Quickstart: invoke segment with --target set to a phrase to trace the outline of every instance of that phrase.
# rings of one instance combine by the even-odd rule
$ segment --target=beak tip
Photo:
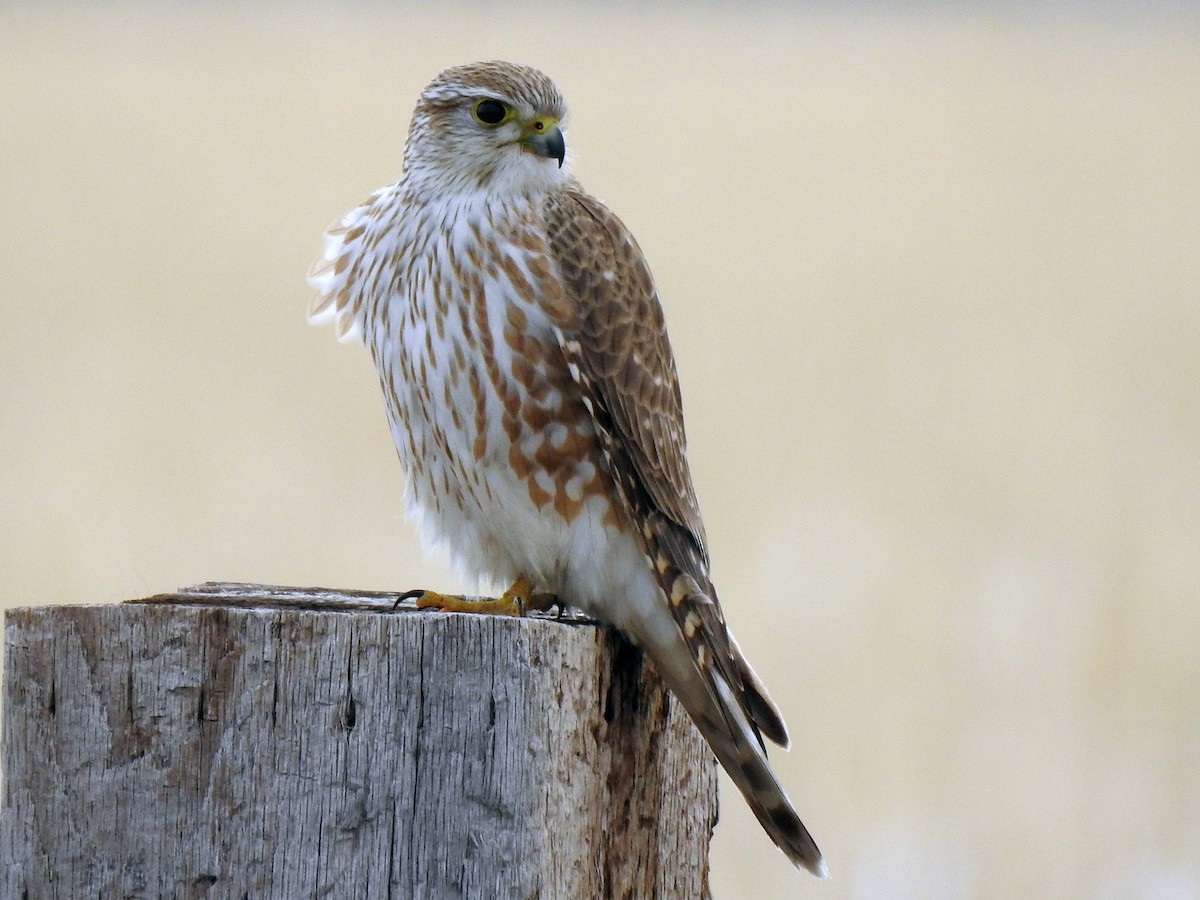
[[[549,145],[550,155],[557,159],[560,170],[564,164],[566,152],[565,141],[561,131],[555,127],[553,134],[550,137]]]
[[[556,123],[543,130],[540,122],[535,133],[526,136],[521,140],[524,148],[544,158],[556,160],[560,169],[564,166],[566,154],[565,138]]]

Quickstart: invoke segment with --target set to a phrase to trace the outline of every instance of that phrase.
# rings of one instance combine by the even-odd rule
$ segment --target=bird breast
[[[407,503],[431,543],[446,545],[470,575],[501,578],[542,574],[549,580],[564,566],[579,540],[570,530],[582,517],[593,527],[613,524],[612,489],[593,422],[567,364],[557,335],[567,311],[563,287],[537,227],[537,210],[529,205],[498,220],[485,206],[454,210],[420,209],[398,220],[396,240],[376,243],[391,259],[385,264],[364,261],[362,272],[375,272],[378,282],[366,328],[383,388],[393,436],[408,477]],[[469,560],[471,544],[482,547],[481,559]]]

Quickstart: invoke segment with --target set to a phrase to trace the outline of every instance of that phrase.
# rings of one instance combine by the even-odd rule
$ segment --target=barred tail
[[[675,696],[680,701],[774,843],[794,863],[823,878],[828,874],[822,855],[770,767],[760,736],[760,730],[774,739],[787,737],[780,717],[751,671],[752,680],[736,689],[730,685],[725,672],[749,670],[737,649],[721,664],[715,664],[713,647],[698,633],[692,635],[670,628],[651,628],[629,636],[648,653]]]
[[[653,513],[647,519],[643,532],[659,583],[667,601],[664,619],[633,623],[637,632],[629,635],[650,654],[671,690],[684,706],[723,767],[736,784],[768,835],[793,863],[823,878],[828,874],[821,854],[768,764],[763,737],[786,747],[789,739],[781,715],[729,632],[700,550],[688,533]]]
[[[721,727],[710,729],[701,724],[701,732],[772,840],[795,865],[803,867],[818,877],[828,877],[827,867],[821,853],[768,764],[765,753],[748,726],[724,678],[718,673],[713,679],[726,721],[732,720],[741,725],[742,734],[732,734]]]

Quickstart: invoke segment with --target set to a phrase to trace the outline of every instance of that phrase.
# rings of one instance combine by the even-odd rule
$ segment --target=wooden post
[[[506,618],[391,609],[396,595],[213,584],[120,605],[19,608],[7,611],[3,725],[3,833],[0,839],[0,896],[7,898],[148,897],[543,897],[699,897],[707,894],[709,841],[716,818],[715,763],[694,728],[641,655],[614,632],[581,619]]]

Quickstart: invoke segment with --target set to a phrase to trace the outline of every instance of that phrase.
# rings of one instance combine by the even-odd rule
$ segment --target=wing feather
[[[678,379],[658,297],[645,257],[625,225],[604,205],[573,184],[548,196],[545,209],[551,252],[574,301],[573,315],[564,335],[570,360],[585,376],[594,401],[608,416],[613,434],[636,471],[642,487],[659,511],[691,536],[707,570],[706,539],[686,457],[686,440]]]
[[[821,854],[767,763],[763,737],[786,746],[789,738],[781,716],[730,636],[709,576],[704,534],[688,468],[679,386],[658,298],[644,257],[628,230],[608,209],[574,185],[550,194],[544,210],[551,253],[565,286],[566,302],[556,316],[563,352],[595,421],[610,468],[640,528],[672,616],[692,658],[689,666],[664,666],[665,677],[770,836],[793,862],[823,876],[825,869]],[[673,652],[670,643],[647,648],[662,662]],[[649,632],[633,639],[659,640]]]
[[[569,302],[559,321],[564,351],[596,422],[616,476],[633,469],[635,483],[620,486],[642,521],[650,555],[662,554],[666,563],[659,569],[667,594],[675,593],[676,584],[685,585],[681,596],[671,598],[671,611],[697,659],[702,645],[710,649],[705,655],[741,699],[746,715],[768,739],[787,747],[787,731],[775,705],[730,636],[711,581],[704,532],[687,462],[680,390],[660,304],[645,258],[626,226],[600,202],[574,184],[549,196],[545,211],[551,253],[566,287]]]

